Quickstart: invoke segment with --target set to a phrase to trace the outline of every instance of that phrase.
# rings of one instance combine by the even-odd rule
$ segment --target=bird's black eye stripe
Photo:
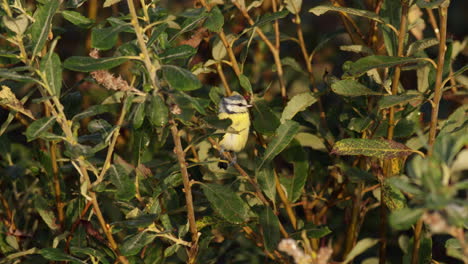
[[[238,106],[243,106],[243,104],[241,103],[239,103]]]

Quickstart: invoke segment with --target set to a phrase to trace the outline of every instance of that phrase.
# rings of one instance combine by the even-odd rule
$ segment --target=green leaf
[[[133,128],[135,129],[139,129],[143,123],[145,115],[145,105],[147,104],[141,103],[140,103],[135,106],[135,108],[134,115],[132,120]]]
[[[106,28],[93,28],[91,34],[91,43],[92,47],[101,50],[108,50],[112,48],[116,45],[119,33],[122,32],[128,28],[128,24],[121,24],[119,25]]]
[[[172,65],[163,65],[162,67],[163,77],[168,83],[171,88],[182,91],[188,91],[200,89],[202,85],[198,78],[189,71],[180,67]]]
[[[168,62],[172,60],[189,58],[195,54],[196,54],[196,49],[188,45],[180,45],[166,50],[161,54],[159,56],[160,59],[166,61],[164,62]]]
[[[5,26],[6,27],[10,30],[14,32],[19,36],[22,36],[26,30],[29,24],[29,20],[27,16],[25,14],[21,14],[14,18],[12,18],[6,15],[3,16],[2,21]]]
[[[257,165],[257,170],[260,170],[264,164],[270,161],[285,149],[297,133],[299,130],[299,123],[295,122],[291,120],[287,120],[285,123],[281,124],[276,131],[276,135],[273,139],[269,144],[258,166]]]
[[[282,155],[288,162],[293,164],[294,172],[293,176],[284,177],[280,177],[281,184],[283,185],[287,194],[288,200],[293,203],[297,201],[300,197],[308,176],[309,174],[308,170],[309,168],[307,155],[303,148],[297,140],[293,140],[289,145],[283,152]]]
[[[53,211],[45,199],[38,195],[37,194],[33,200],[34,202],[34,206],[36,210],[39,214],[43,220],[51,230],[57,230],[61,227],[59,227],[56,222],[56,218]]]
[[[64,62],[64,68],[75,71],[82,72],[89,72],[93,71],[110,69],[118,66],[122,64],[128,60],[127,58],[121,57],[95,58],[88,57],[82,56],[74,56],[67,58]]]
[[[417,63],[423,61],[422,59],[416,58],[398,57],[378,55],[372,55],[360,59],[354,62],[349,64],[349,69],[347,69],[344,75],[345,76],[359,77],[368,71],[375,68],[385,68],[403,64],[413,63]]]
[[[92,119],[88,124],[88,131],[91,133],[101,133],[105,135],[108,135],[113,129],[112,125],[107,122],[106,120],[102,119]]]
[[[26,75],[26,73],[23,73],[19,74],[15,72],[10,68],[11,69],[0,69],[0,77],[3,78],[17,81],[26,82],[35,82],[39,83],[39,81],[33,78]]]
[[[135,191],[136,191],[135,187],[134,180],[130,178],[130,173],[126,171],[126,170],[122,165],[118,164],[113,164],[108,170],[106,174],[109,178],[111,182],[117,189],[116,196],[119,200],[128,201],[132,199],[135,195]]]
[[[378,102],[379,109],[389,108],[390,107],[401,104],[404,104],[414,100],[422,100],[423,96],[419,94],[402,94],[400,95],[388,95],[381,98]]]
[[[317,98],[314,94],[310,92],[306,92],[306,93],[297,94],[292,98],[288,102],[284,110],[283,111],[280,121],[283,125],[286,121],[286,120],[290,120],[299,112],[305,111],[307,107],[308,107],[316,102],[317,102]]]
[[[104,9],[106,7],[109,7],[115,4],[120,2],[122,0],[105,0],[104,4],[103,5]]]
[[[219,8],[216,5],[208,14],[208,16],[204,23],[204,27],[213,32],[220,32],[224,24],[224,17],[222,13]]]
[[[235,224],[239,224],[245,222],[249,213],[249,209],[246,203],[235,193],[231,189],[226,186],[215,184],[202,184],[202,188],[204,193],[216,212],[220,214],[224,218],[228,221]]]
[[[353,248],[347,255],[345,259],[342,263],[345,264],[350,262],[357,256],[361,254],[378,243],[380,239],[376,239],[366,238],[357,242],[357,243]]]
[[[242,74],[238,76],[240,85],[244,90],[250,94],[254,93],[253,92],[252,87],[250,81],[246,75]]]
[[[74,11],[65,10],[61,12],[61,13],[64,19],[81,28],[89,28],[94,22],[94,21],[82,15],[78,12]]]
[[[39,137],[53,126],[56,120],[56,119],[55,115],[51,117],[45,117],[37,120],[30,124],[27,128],[25,134],[27,138],[28,143],[29,142]]]
[[[264,246],[267,251],[272,252],[276,249],[280,239],[280,233],[279,222],[278,218],[270,207],[265,206],[259,214],[259,222],[262,228],[263,234]]]
[[[461,260],[463,260],[465,257],[463,253],[463,250],[458,240],[454,238],[450,238],[445,242],[445,246],[446,250],[448,256]]]
[[[155,221],[157,220],[159,216],[155,214],[145,214],[143,215],[137,216],[137,217],[124,220],[123,221],[113,222],[112,225],[115,226],[130,228],[145,228],[149,226]]]
[[[256,172],[256,177],[259,185],[261,189],[272,202],[275,203],[276,193],[276,189],[275,178],[273,168],[270,167],[272,166],[266,166],[260,170]]]
[[[43,59],[42,57],[40,68],[44,74],[47,80],[47,83],[50,89],[50,93],[55,96],[60,97],[62,82],[62,67],[61,63],[60,58],[56,53],[48,53]]]
[[[169,112],[167,106],[162,98],[158,95],[153,95],[150,99],[146,104],[146,115],[151,124],[156,127],[161,127],[166,125],[168,121],[168,116]]]
[[[292,238],[296,240],[301,240],[302,238],[302,233],[304,230],[308,238],[321,238],[331,233],[332,231],[326,226],[321,226],[323,227],[316,226],[313,224],[307,223],[302,229],[296,232],[290,234],[291,238]]]
[[[56,248],[44,248],[39,251],[39,254],[43,256],[45,258],[49,260],[58,261],[70,261],[73,263],[85,264],[85,262],[84,262],[79,259],[65,253],[64,250]]]
[[[252,27],[259,27],[263,25],[268,24],[278,19],[284,18],[285,16],[289,14],[289,11],[286,9],[284,9],[278,12],[270,13],[269,13],[262,16]]]
[[[302,4],[302,0],[287,0],[285,1],[286,5],[286,8],[293,14],[299,14],[301,9]]]
[[[343,80],[337,81],[331,84],[331,88],[334,93],[344,96],[351,96],[349,97],[368,95],[382,95],[382,93],[376,92],[368,88],[362,84],[355,80],[347,79]]]
[[[34,15],[35,20],[31,27],[31,31],[33,51],[33,56],[40,52],[44,46],[49,34],[51,28],[51,24],[53,17],[57,11],[61,2],[62,1],[47,1],[44,5],[39,7],[36,11]]]
[[[389,140],[377,139],[366,139],[348,138],[336,142],[331,152],[332,154],[341,155],[360,155],[374,157],[382,159],[389,158],[393,158],[407,156],[417,151],[415,151],[410,149],[403,144],[393,141]]]
[[[151,243],[156,238],[157,234],[153,234],[146,231],[144,231],[130,236],[125,239],[121,247],[120,248],[122,255],[127,256],[132,256],[138,254],[143,247]]]
[[[389,218],[389,222],[392,227],[397,230],[404,230],[408,229],[414,224],[418,221],[424,212],[424,209],[410,208],[403,208],[398,210],[391,213]]]
[[[75,115],[72,119],[73,122],[76,122],[82,119],[104,113],[109,112],[111,112],[117,109],[117,104],[102,104],[98,105],[94,105],[88,108],[82,112]]]
[[[387,183],[382,184],[381,193],[381,198],[387,207],[392,211],[398,210],[403,208],[406,207],[407,202],[405,197],[403,193],[392,185]]]
[[[252,109],[253,113],[253,126],[256,131],[260,133],[265,135],[269,135],[273,134],[280,124],[279,120],[275,114],[263,99],[258,101],[254,102]]]
[[[71,248],[70,246],[70,253],[74,255],[85,254],[96,258],[99,262],[100,263],[105,264],[109,264],[109,262],[106,258],[106,254],[103,252],[96,249],[91,248],[87,248],[79,247],[72,246]]]
[[[425,49],[436,45],[439,43],[438,39],[434,38],[430,38],[426,39],[418,40],[409,45],[407,53],[407,56],[410,56],[415,54]]]
[[[319,16],[329,11],[333,11],[342,12],[353,15],[361,17],[365,17],[374,20],[378,22],[383,23],[383,19],[379,16],[376,13],[365,10],[350,8],[337,6],[329,5],[320,5],[313,8],[309,9],[309,12],[313,13],[314,15]]]
[[[443,5],[447,5],[448,6],[450,2],[450,0],[428,0],[430,1],[422,0],[417,0],[416,4],[421,8],[436,8]]]

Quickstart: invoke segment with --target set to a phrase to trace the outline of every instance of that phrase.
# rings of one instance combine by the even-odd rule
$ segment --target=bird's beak
[[[251,108],[249,107],[253,107],[253,105],[249,104],[247,104],[246,107]]]

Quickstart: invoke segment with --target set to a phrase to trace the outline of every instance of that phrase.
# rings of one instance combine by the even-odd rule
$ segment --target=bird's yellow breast
[[[231,151],[238,152],[244,148],[246,144],[248,137],[250,125],[249,112],[243,113],[237,113],[231,114],[225,113],[221,113],[218,115],[219,119],[227,119],[227,118],[231,119],[232,123],[220,143],[221,147],[227,150]]]

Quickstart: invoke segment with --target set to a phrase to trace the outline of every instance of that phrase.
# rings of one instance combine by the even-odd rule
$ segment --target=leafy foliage
[[[317,5],[311,1],[197,1],[190,9],[176,1],[104,1],[71,0],[62,1],[2,1],[0,53],[0,264],[65,262],[70,263],[315,263],[374,263],[377,255],[382,263],[468,262],[467,221],[468,107],[463,104],[467,89],[466,42],[447,39],[448,1],[331,1],[334,5]],[[223,153],[230,165],[226,171],[219,168],[219,139],[237,120],[218,120],[218,107],[222,98],[235,92],[241,93],[252,106],[249,110],[251,125],[246,147],[239,153]],[[435,33],[418,27],[426,20]],[[440,21],[426,19],[437,10]],[[429,16],[417,15],[424,8]],[[398,254],[381,254],[387,250]],[[399,23],[408,21],[409,28]]]

